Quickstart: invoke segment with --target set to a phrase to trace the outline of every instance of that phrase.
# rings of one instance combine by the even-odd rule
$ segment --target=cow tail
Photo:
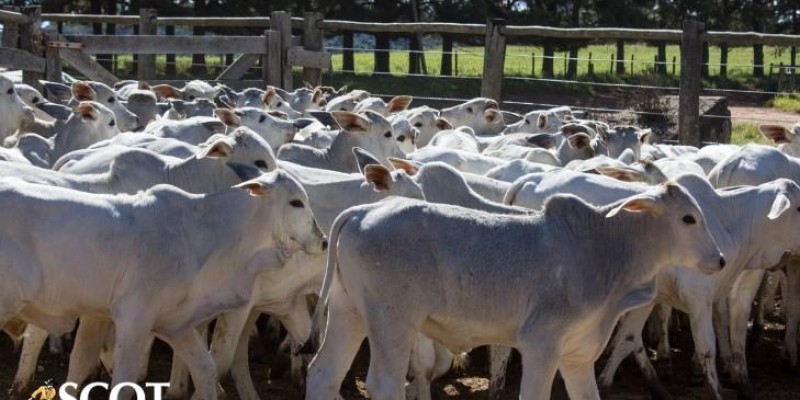
[[[335,220],[329,236],[329,243],[327,263],[326,269],[319,295],[319,300],[316,305],[314,313],[312,317],[312,324],[309,338],[297,352],[299,354],[315,354],[319,347],[319,338],[320,340],[324,313],[327,308],[331,285],[338,266],[338,241],[340,233],[345,224],[358,209],[354,207],[343,211]]]

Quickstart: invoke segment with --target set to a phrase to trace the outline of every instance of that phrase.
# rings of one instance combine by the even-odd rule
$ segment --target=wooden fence
[[[681,71],[678,125],[680,143],[700,145],[699,118],[699,102],[704,65],[703,54],[704,43],[725,46],[749,46],[753,45],[800,46],[800,36],[767,34],[748,32],[708,32],[702,23],[687,20],[681,30],[652,30],[617,28],[558,28],[539,26],[507,26],[502,19],[491,19],[485,24],[423,23],[372,23],[332,20],[323,20],[321,13],[306,13],[303,18],[293,18],[287,12],[274,12],[268,17],[226,17],[222,18],[158,17],[154,10],[142,9],[139,16],[52,14],[41,14],[38,7],[29,7],[14,11],[0,11],[0,22],[4,25],[3,46],[0,50],[0,66],[24,70],[24,81],[33,84],[44,75],[51,80],[60,80],[62,60],[91,78],[110,83],[118,79],[90,56],[96,54],[134,54],[138,56],[137,77],[141,80],[153,81],[155,77],[155,54],[238,54],[237,59],[215,78],[225,82],[239,80],[260,58],[263,82],[288,89],[292,87],[292,66],[303,66],[303,80],[313,84],[320,84],[323,70],[331,68],[331,56],[322,49],[325,35],[349,32],[401,34],[407,36],[422,34],[458,35],[484,38],[484,59],[481,95],[501,100],[507,38],[582,40],[605,42],[622,40],[680,44]],[[99,23],[138,26],[138,34],[131,36],[101,35],[61,35],[53,30],[41,31],[41,20],[57,23]],[[259,28],[265,31],[259,36],[157,36],[157,26],[173,27],[177,25],[193,27],[244,28]],[[293,29],[303,35],[292,36]]]

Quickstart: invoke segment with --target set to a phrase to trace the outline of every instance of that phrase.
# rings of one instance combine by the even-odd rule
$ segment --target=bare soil
[[[780,355],[780,343],[784,328],[779,323],[771,323],[748,349],[750,375],[756,399],[800,399],[800,381],[798,371],[790,369]],[[275,355],[274,345],[265,344],[263,339],[257,338],[251,344],[251,372],[262,399],[303,399],[302,389],[291,382],[287,377],[288,359],[285,355]],[[656,361],[656,366],[667,389],[676,399],[710,399],[703,385],[703,379],[692,375],[690,361],[693,350],[688,328],[674,333],[671,343],[674,347],[671,363],[664,361]],[[433,398],[483,399],[488,398],[488,359],[483,349],[476,349],[470,356],[469,366],[463,371],[450,373],[433,384]],[[650,399],[649,392],[636,365],[631,361],[625,361],[621,367],[612,388],[602,393],[604,399],[621,400]],[[354,367],[343,385],[343,393],[347,399],[366,399],[364,383],[368,361],[368,350],[366,344],[355,361]],[[65,380],[68,362],[66,355],[54,355],[45,350],[41,357],[36,377],[36,385],[51,377],[58,383]],[[0,388],[9,388],[15,371],[19,353],[4,334],[0,338]],[[153,352],[148,381],[157,382],[168,381],[171,352],[165,344],[157,343]],[[519,358],[515,356],[510,366],[507,392],[503,399],[517,399],[520,376]],[[554,387],[553,399],[568,399],[561,383],[557,377]],[[223,384],[229,399],[239,399],[230,379],[224,379]],[[737,399],[736,391],[725,388],[725,399]],[[110,380],[105,374],[99,374],[95,380]],[[602,358],[597,364],[598,375],[604,362]]]

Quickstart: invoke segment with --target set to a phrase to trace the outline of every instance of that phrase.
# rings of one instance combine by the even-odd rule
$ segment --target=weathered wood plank
[[[61,82],[63,81],[62,67],[60,53],[60,49],[57,47],[47,47],[45,51],[45,77],[48,81]],[[45,40],[49,42],[58,40],[58,33],[52,28],[45,32]]]
[[[506,43],[505,36],[500,33],[505,21],[501,19],[490,19],[486,25],[484,53],[484,64],[483,77],[481,85],[481,96],[501,101],[501,90],[503,78],[506,47]]]
[[[119,79],[93,59],[80,50],[68,48],[63,48],[59,50],[61,58],[66,61],[76,69],[90,79],[112,85],[118,81]]]
[[[41,30],[41,6],[33,6],[31,7],[23,7],[21,10],[22,14],[26,15],[28,22],[20,25],[20,49],[26,51],[34,56],[41,57],[44,55],[43,39],[43,34]],[[23,82],[37,89],[41,89],[41,84],[38,82],[44,78],[44,71],[35,71],[23,69],[22,76]]]
[[[217,54],[241,53],[246,54],[262,54],[266,45],[266,38],[250,36],[172,36],[168,38],[164,36],[154,35],[121,36],[105,35],[67,35],[68,40],[84,44],[84,51],[88,54],[106,53],[111,54],[129,54],[133,53],[140,54],[192,54],[196,53]]]
[[[137,71],[137,79],[141,81],[150,81],[156,78],[156,60],[154,54],[144,54],[140,53],[138,60]],[[157,35],[157,27],[156,23],[157,19],[157,10],[153,9],[146,9],[144,8],[140,10],[139,35]],[[169,39],[164,41],[169,41]]]
[[[681,43],[681,74],[679,96],[678,131],[680,144],[700,147],[700,127],[699,108],[700,92],[702,88],[701,70],[702,64],[702,41],[701,37],[706,25],[696,20],[688,20],[683,22],[683,37]]]
[[[45,58],[37,57],[25,51],[11,48],[0,48],[0,66],[5,68],[43,73],[45,72]]]
[[[484,33],[486,28],[484,24],[431,23],[373,23],[333,20],[325,20],[322,24],[324,31],[343,31],[397,33],[444,33],[457,34],[480,35]]]
[[[323,14],[319,12],[309,12],[304,15],[303,38],[303,48],[307,51],[313,52],[315,55],[322,55],[324,59],[318,60],[305,60],[305,64],[297,61],[298,54],[295,52],[289,52],[290,64],[295,65],[303,65],[303,80],[315,86],[320,85],[322,80],[322,69],[331,69],[331,59],[330,54],[325,53],[321,53],[324,45],[324,32],[321,25],[324,18]],[[320,61],[323,63],[311,65],[310,61]]]
[[[6,21],[2,23],[3,27],[2,42],[2,47],[18,48],[19,44],[19,24],[14,22]],[[19,11],[19,7],[9,6],[4,6],[5,11],[11,12],[15,12]]]
[[[288,62],[294,66],[301,66],[314,69],[331,69],[331,54],[324,51],[312,51],[304,49],[301,47],[293,47],[289,49],[288,56]],[[313,83],[310,80],[309,83]]]
[[[31,22],[30,18],[24,14],[11,11],[4,10],[0,10],[0,22],[6,23],[25,24]]]
[[[281,86],[282,73],[281,40],[279,31],[270,30],[266,32],[267,41],[266,54],[262,60],[263,76],[264,80],[270,85],[277,86]]]
[[[269,17],[161,17],[156,23],[161,26],[172,25],[196,27],[224,27],[247,28],[269,27]],[[47,13],[43,15],[43,19],[54,22],[62,22],[78,24],[105,23],[111,23],[119,25],[138,25],[139,21],[139,16],[125,15],[67,14],[61,13]],[[302,28],[303,18],[292,18],[292,25],[296,28]]]
[[[286,90],[292,90],[292,66],[288,60],[288,54],[289,50],[292,46],[291,16],[288,12],[282,11],[271,12],[271,30],[280,32],[280,40],[281,46],[280,50],[277,54],[281,61],[281,83],[280,87]],[[276,56],[276,52],[269,55],[270,59]]]
[[[226,68],[216,79],[219,80],[236,80],[241,78],[253,65],[261,56],[257,54],[242,54],[235,59],[233,63]]]

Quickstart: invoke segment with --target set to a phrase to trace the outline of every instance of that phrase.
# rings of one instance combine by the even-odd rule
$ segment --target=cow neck
[[[204,193],[224,189],[225,173],[230,171],[229,167],[218,160],[205,158],[197,158],[194,156],[174,163],[170,163],[165,166],[165,182],[181,188],[184,190],[195,193]]]
[[[724,249],[734,249],[736,254],[724,254],[727,264],[716,276],[715,287],[715,298],[719,298],[730,289],[740,273],[752,263],[760,263],[763,256],[763,240],[751,236],[755,233],[768,231],[758,226],[768,223],[767,218],[774,196],[765,196],[765,192],[756,187],[748,187],[729,193],[722,193],[716,203],[725,210],[748,210],[748,212],[740,213],[722,212],[712,216],[719,220],[728,237],[724,239],[718,239],[718,246]],[[767,267],[763,265],[751,265],[755,267]]]
[[[336,170],[343,172],[354,172],[358,170],[355,159],[352,152],[353,147],[359,146],[352,134],[344,130],[341,130],[329,147],[323,150],[327,159],[330,163],[329,165]]]

